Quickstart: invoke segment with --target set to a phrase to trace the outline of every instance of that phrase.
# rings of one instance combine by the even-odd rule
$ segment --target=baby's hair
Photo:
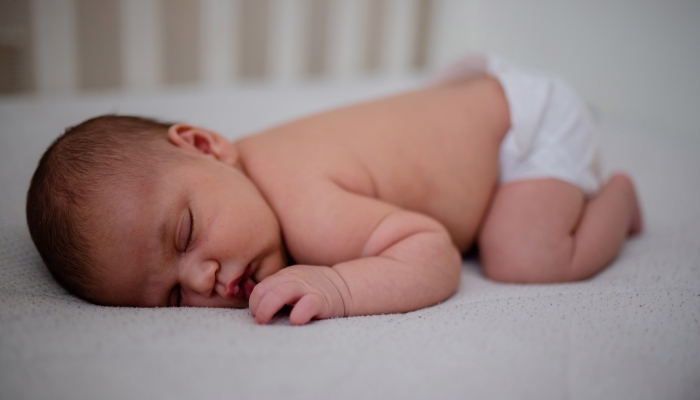
[[[97,197],[119,195],[111,192],[119,183],[128,183],[153,174],[158,163],[172,153],[167,151],[167,131],[172,124],[134,116],[103,115],[85,121],[78,125],[69,128],[51,144],[41,158],[31,181],[27,196],[26,213],[29,230],[33,241],[44,262],[57,282],[70,292],[86,300],[94,301],[93,289],[97,284],[95,274],[97,261],[94,256],[94,244],[89,239],[99,232],[100,224],[94,222],[101,216]]]

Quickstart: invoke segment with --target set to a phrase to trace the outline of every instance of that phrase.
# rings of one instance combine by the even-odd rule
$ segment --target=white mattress
[[[410,313],[318,321],[302,327],[291,327],[285,317],[277,317],[270,326],[256,326],[248,310],[107,308],[87,304],[67,294],[51,280],[32,244],[24,223],[24,194],[39,156],[61,129],[96,114],[108,112],[134,113],[201,124],[233,138],[308,112],[409,87],[416,83],[407,81],[301,87],[222,89],[216,92],[186,90],[139,96],[103,95],[64,99],[0,100],[0,398],[103,399],[144,398],[289,398],[322,399],[393,398],[671,399],[700,398],[700,148],[700,139],[664,136],[665,131],[607,121],[603,126],[603,159],[607,169],[625,168],[636,178],[646,217],[646,233],[628,242],[615,264],[586,282],[551,285],[508,285],[491,282],[481,275],[476,260],[465,260],[459,292],[440,305]]]

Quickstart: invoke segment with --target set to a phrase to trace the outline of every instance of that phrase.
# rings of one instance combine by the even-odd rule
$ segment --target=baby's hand
[[[323,266],[295,265],[284,269],[266,278],[255,286],[249,300],[249,307],[258,324],[267,324],[278,311],[286,305],[293,305],[289,321],[294,325],[302,325],[308,322],[313,318],[322,319],[345,316],[347,314],[341,293],[335,282],[343,280],[334,269]]]

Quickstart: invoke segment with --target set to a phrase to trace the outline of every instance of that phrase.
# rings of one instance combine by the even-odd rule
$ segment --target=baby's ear
[[[234,145],[218,133],[201,128],[185,124],[177,124],[170,127],[168,131],[168,139],[174,145],[186,151],[210,156],[230,166],[236,166],[238,162],[238,153]]]

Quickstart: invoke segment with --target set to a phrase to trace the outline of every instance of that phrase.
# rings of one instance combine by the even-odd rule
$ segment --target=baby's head
[[[107,115],[91,119],[69,129],[50,146],[42,157],[32,179],[27,198],[27,221],[33,241],[54,278],[71,293],[97,304],[135,306],[165,306],[176,305],[244,307],[255,283],[283,267],[285,260],[278,221],[267,203],[248,176],[236,146],[214,132],[184,124],[169,124],[137,117]]]

